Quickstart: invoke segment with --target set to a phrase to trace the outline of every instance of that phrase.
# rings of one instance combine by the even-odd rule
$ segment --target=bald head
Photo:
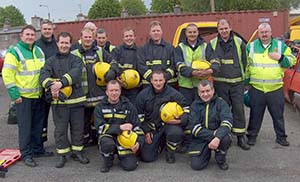
[[[92,30],[93,34],[96,35],[97,26],[92,22],[87,22],[84,26],[84,28],[90,28],[88,29]]]

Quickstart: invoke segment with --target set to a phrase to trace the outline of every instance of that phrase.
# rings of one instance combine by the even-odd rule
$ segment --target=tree
[[[180,0],[152,0],[151,6],[151,10],[152,12],[161,13],[166,13],[173,12],[173,9],[175,5],[180,5]]]
[[[133,16],[137,15],[141,15],[146,14],[147,10],[147,9],[143,1],[141,0],[121,0],[121,7],[124,9],[128,10],[129,15],[133,15]]]
[[[19,9],[14,6],[10,5],[10,6],[3,7],[5,8],[0,7],[0,27],[3,27],[3,23],[4,25],[5,21],[9,21],[9,22],[12,27],[17,26],[21,26],[26,24],[26,22],[23,15],[20,11]]]
[[[88,13],[88,18],[93,19],[99,18],[114,17],[119,17],[121,13],[121,6],[118,0],[96,0],[90,9]]]

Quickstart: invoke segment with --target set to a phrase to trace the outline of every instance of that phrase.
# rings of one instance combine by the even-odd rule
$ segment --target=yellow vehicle
[[[300,41],[300,16],[298,16],[290,20],[290,36],[289,40],[291,41],[295,41],[296,40]]]

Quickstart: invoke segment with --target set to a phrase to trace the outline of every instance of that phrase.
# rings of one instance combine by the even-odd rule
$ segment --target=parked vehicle
[[[7,50],[0,50],[0,75],[2,75],[2,71],[4,60],[5,55],[6,51]]]

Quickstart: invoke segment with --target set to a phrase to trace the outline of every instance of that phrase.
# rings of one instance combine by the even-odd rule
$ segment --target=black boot
[[[63,168],[65,164],[67,161],[66,156],[64,155],[60,156],[59,155],[59,159],[56,165],[54,166],[57,168]]]
[[[245,135],[241,135],[243,136],[237,136],[237,141],[238,139],[237,144],[241,149],[245,150],[249,150],[250,148],[251,147],[247,144]]]
[[[172,164],[170,163],[175,163],[175,152],[166,150],[166,162]]]
[[[74,153],[70,156],[76,161],[78,161],[83,164],[88,164],[89,163],[89,159],[84,156],[82,151],[75,151],[77,152],[72,152]]]
[[[103,163],[100,170],[102,173],[106,173],[109,172],[109,171],[113,164],[113,156],[109,155],[108,157],[102,156],[103,160]]]

